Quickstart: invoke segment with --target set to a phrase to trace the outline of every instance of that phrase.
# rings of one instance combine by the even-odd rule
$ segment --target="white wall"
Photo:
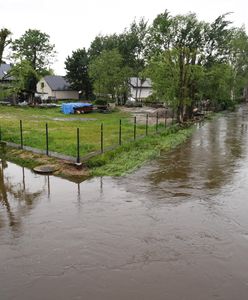
[[[54,96],[57,100],[70,99],[78,99],[79,97],[79,95],[77,91],[53,91],[53,98]]]
[[[44,79],[41,79],[37,84],[37,92],[43,94],[41,97],[43,101],[44,100],[48,99],[48,97],[54,97],[58,100],[69,99],[78,99],[79,97],[79,95],[77,91],[52,91],[51,89]],[[42,82],[44,86],[42,89]]]
[[[150,95],[152,94],[152,89],[150,88],[137,88],[131,87],[130,93],[132,98],[136,98],[136,92],[137,94],[137,99],[143,98],[142,99],[146,98]]]
[[[47,98],[52,96],[52,91],[51,89],[44,79],[41,79],[37,84],[36,88],[38,93],[40,93],[45,94],[40,98],[44,99],[48,99]],[[44,88],[42,88],[42,87],[42,82],[44,86]]]

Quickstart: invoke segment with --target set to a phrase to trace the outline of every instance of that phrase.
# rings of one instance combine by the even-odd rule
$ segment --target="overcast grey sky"
[[[50,35],[51,42],[55,44],[57,53],[57,60],[52,66],[56,74],[65,75],[64,66],[65,58],[78,48],[88,48],[96,35],[101,34],[119,33],[132,22],[135,18],[138,20],[143,17],[151,22],[157,15],[167,9],[174,15],[179,14],[185,14],[189,12],[195,12],[200,20],[212,21],[221,14],[228,12],[234,12],[228,19],[234,22],[235,27],[245,25],[248,30],[248,7],[247,0],[208,0],[204,1],[196,0],[166,0],[168,1],[156,0],[149,1],[141,0],[125,0],[121,1],[113,0],[71,0],[67,1],[63,0],[0,0],[0,28],[4,27],[10,29],[13,34],[12,38],[18,38],[28,29],[38,29]]]

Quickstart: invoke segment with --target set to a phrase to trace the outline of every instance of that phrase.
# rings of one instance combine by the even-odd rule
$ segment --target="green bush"
[[[107,100],[103,99],[98,99],[94,101],[94,104],[97,105],[107,105]]]

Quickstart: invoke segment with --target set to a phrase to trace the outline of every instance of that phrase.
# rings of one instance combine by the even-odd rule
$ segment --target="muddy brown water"
[[[133,174],[120,178],[94,178],[78,184],[51,176],[42,176],[8,162],[2,164],[0,176],[0,300],[8,300],[71,300],[75,299],[94,300],[130,299],[135,300],[195,300],[211,299],[236,300],[248,299],[248,109],[243,107],[234,113],[230,113],[203,125],[187,142],[168,154],[162,154],[160,159],[147,164]]]

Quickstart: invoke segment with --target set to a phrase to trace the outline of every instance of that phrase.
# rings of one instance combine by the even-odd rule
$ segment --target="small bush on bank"
[[[107,100],[103,99],[98,99],[94,101],[94,104],[97,105],[102,106],[107,105],[108,101],[107,103]]]

